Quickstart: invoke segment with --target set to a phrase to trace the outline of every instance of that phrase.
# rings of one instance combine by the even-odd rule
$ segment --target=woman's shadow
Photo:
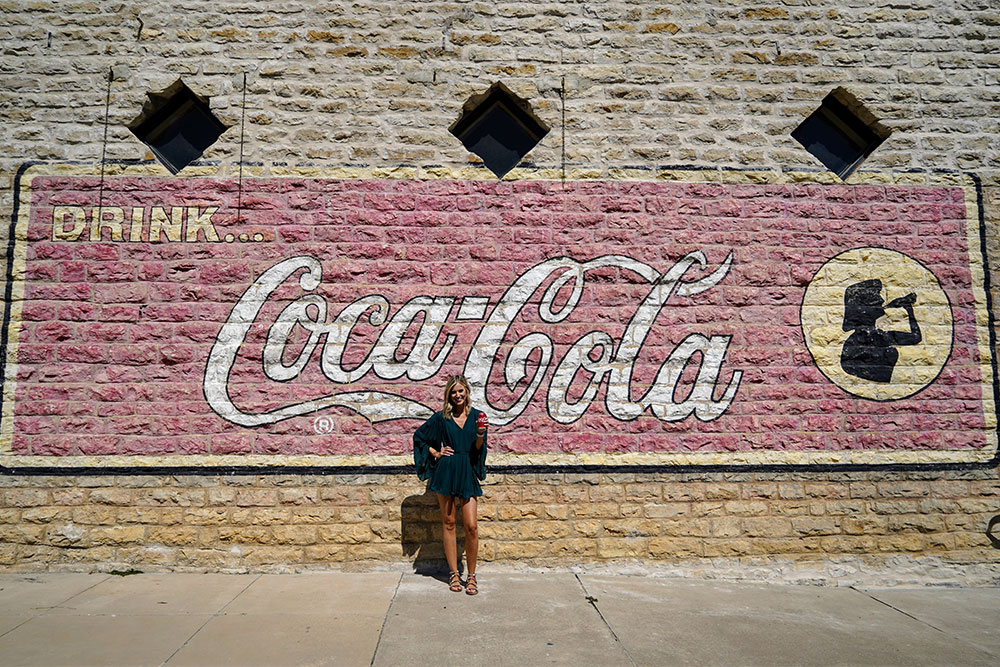
[[[442,540],[443,536],[440,512],[436,494],[427,488],[422,495],[407,496],[401,503],[401,544],[404,555],[413,559],[413,568],[415,573],[432,577],[446,583],[448,579],[448,568],[444,553]],[[461,528],[461,517],[458,519],[458,538],[459,570],[463,570],[461,559],[464,552],[464,532]]]

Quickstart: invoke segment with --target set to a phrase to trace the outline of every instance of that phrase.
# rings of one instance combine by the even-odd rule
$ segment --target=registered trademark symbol
[[[327,435],[333,433],[335,425],[335,422],[333,418],[329,416],[319,416],[314,419],[313,425],[315,433],[322,435]]]

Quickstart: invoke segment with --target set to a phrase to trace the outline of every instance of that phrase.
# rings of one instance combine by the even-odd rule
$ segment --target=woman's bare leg
[[[456,517],[455,497],[436,494],[438,499],[441,515],[443,534],[443,545],[448,566],[450,572],[458,571],[457,560]]]
[[[477,497],[462,500],[462,513],[465,536],[465,547],[467,567],[469,574],[475,574],[478,554]]]

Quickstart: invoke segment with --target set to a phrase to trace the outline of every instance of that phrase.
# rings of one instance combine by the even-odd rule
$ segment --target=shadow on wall
[[[989,520],[986,531],[986,535],[994,549],[1000,549],[1000,539],[994,534],[994,530],[997,525],[1000,524],[1000,515],[996,515]]]
[[[435,493],[428,489],[421,495],[408,496],[401,503],[401,542],[404,555],[413,559],[414,572],[424,574],[436,574],[448,571],[442,544],[442,530],[439,507]],[[458,553],[461,560],[464,549],[464,534],[459,516],[458,525]]]

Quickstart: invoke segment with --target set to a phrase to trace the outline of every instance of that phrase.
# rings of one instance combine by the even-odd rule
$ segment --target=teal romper
[[[467,417],[464,428],[460,428],[452,418],[445,419],[441,412],[437,412],[416,430],[413,437],[415,467],[420,480],[430,480],[429,488],[442,495],[469,498],[482,496],[482,491],[479,481],[485,479],[485,464],[488,434],[484,434],[481,450],[475,448],[478,415],[480,411],[473,408]],[[428,453],[431,447],[438,451],[445,445],[450,446],[454,452],[451,456],[446,456],[436,459]]]

